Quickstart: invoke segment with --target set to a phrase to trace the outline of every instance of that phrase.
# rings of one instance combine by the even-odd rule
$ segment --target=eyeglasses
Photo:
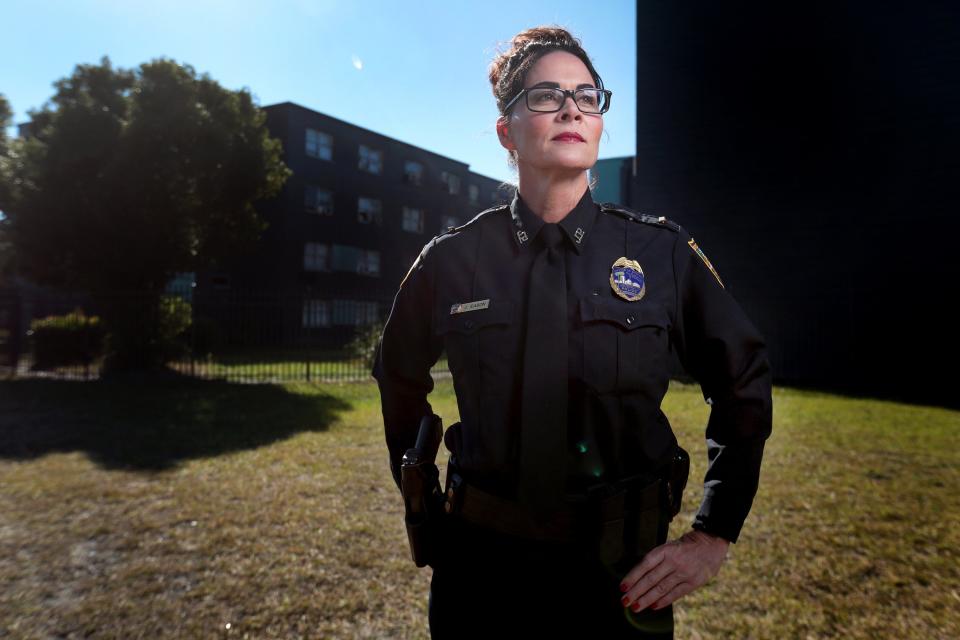
[[[555,112],[561,109],[568,95],[572,97],[579,110],[586,114],[603,114],[609,109],[612,92],[604,89],[584,88],[573,90],[566,90],[550,87],[536,87],[522,89],[505,107],[504,113],[508,112],[513,104],[523,95],[525,95],[527,108],[532,111],[539,112]]]

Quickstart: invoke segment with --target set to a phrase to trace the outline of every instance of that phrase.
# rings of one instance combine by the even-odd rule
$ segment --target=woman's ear
[[[506,116],[499,116],[496,122],[496,129],[501,145],[508,150],[512,151],[516,149],[511,138],[508,123]]]

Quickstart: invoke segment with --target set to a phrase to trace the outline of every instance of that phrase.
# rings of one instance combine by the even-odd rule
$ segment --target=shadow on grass
[[[173,373],[158,375],[125,376],[96,381],[13,380],[0,382],[0,459],[31,459],[55,452],[84,451],[103,468],[159,471],[172,468],[182,461],[263,446],[289,437],[301,431],[324,431],[350,404],[319,391],[309,395],[292,393],[274,384],[244,384],[198,379]]]

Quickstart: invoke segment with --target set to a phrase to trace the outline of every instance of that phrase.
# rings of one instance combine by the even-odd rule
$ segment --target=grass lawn
[[[427,597],[431,568],[417,569],[409,557],[400,496],[389,473],[376,383],[259,385],[185,379],[157,381],[68,382],[25,380],[0,382],[0,638],[427,638]],[[715,580],[675,603],[676,638],[960,638],[960,412],[776,388],[774,400],[774,434],[768,442],[758,496],[740,538]],[[674,383],[663,407],[693,462],[683,511],[672,523],[671,538],[687,530],[700,501],[706,460],[703,429],[709,412],[697,387]],[[439,381],[430,401],[448,426],[458,418],[450,379]]]

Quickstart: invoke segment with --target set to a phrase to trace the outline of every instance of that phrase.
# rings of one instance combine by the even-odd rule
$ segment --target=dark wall
[[[753,1],[689,2],[645,1],[637,3],[637,207],[669,217],[690,230],[727,285],[768,339],[778,382],[956,404],[951,367],[958,355],[958,341],[948,309],[960,270],[951,245],[958,229],[956,188],[960,86],[958,82],[960,3],[833,1],[778,3]]]

